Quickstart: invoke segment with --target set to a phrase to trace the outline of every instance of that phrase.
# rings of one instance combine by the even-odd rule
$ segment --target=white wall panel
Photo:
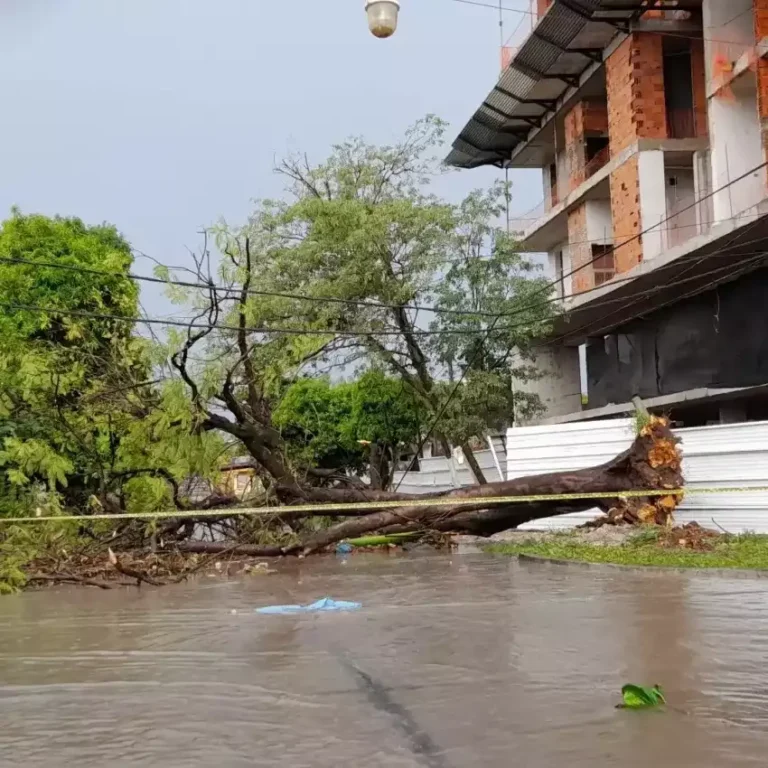
[[[506,466],[508,479],[543,473],[582,469],[608,461],[630,446],[634,435],[633,419],[617,419],[559,425],[544,425],[511,429],[507,432],[505,453],[503,441],[497,437],[494,442],[501,466]],[[736,488],[768,486],[768,422],[741,423],[675,430],[682,443],[685,486],[692,490],[710,487]],[[748,531],[768,534],[768,492],[735,492],[714,494],[688,494],[675,515],[680,524],[696,520],[702,526],[738,533]],[[454,485],[448,459],[437,457],[421,460],[421,471],[408,473],[400,486],[400,491],[418,494],[452,489]],[[566,529],[595,518],[601,513],[596,510],[539,520],[520,526],[525,530]],[[499,478],[490,450],[475,453],[489,481]],[[473,485],[473,479],[467,466],[452,459],[456,477],[461,485]],[[395,483],[401,479],[403,473],[397,473]]]
[[[581,469],[607,461],[630,446],[633,438],[633,423],[631,418],[510,430],[508,436],[508,478],[513,478],[550,471]],[[676,430],[675,434],[682,440],[683,466],[686,487],[692,490],[711,487],[745,487],[768,486],[768,422],[747,422],[742,423]],[[704,527],[722,528],[735,533],[750,531],[768,534],[768,492],[746,493],[688,494],[676,513],[676,520],[682,524],[695,520]],[[595,518],[601,513],[596,510],[534,521],[520,527],[529,530],[566,529]]]

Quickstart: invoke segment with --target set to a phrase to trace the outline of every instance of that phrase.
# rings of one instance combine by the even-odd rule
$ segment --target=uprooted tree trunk
[[[345,539],[373,532],[387,532],[427,530],[488,536],[532,520],[598,507],[608,513],[608,521],[667,524],[680,500],[679,494],[635,495],[638,491],[673,491],[682,487],[681,455],[667,419],[649,415],[647,422],[629,449],[605,464],[583,470],[545,474],[458,489],[450,492],[417,497],[380,491],[373,493],[354,488],[346,489],[344,501],[351,502],[343,511],[333,510],[333,516],[348,518],[328,528],[315,533],[296,545],[284,549],[244,547],[243,554],[310,554]],[[513,497],[597,494],[613,494],[605,498],[546,499],[531,501],[515,501]],[[403,501],[403,506],[371,512],[363,506],[356,508],[355,501],[362,504],[373,500]],[[310,500],[320,504],[341,500],[328,489],[314,489],[308,494]],[[483,499],[510,497],[510,503],[484,504]],[[446,500],[444,505],[427,505],[422,502],[436,499]],[[211,543],[200,543],[202,552],[214,552]],[[186,542],[185,551],[195,551],[196,542]],[[298,511],[293,518],[318,514]],[[290,507],[285,507],[285,516],[292,516]],[[231,544],[221,544],[222,548],[231,549]]]

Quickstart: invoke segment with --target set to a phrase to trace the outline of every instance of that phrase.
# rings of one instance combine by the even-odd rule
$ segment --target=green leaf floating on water
[[[622,691],[623,703],[621,707],[634,709],[655,707],[667,703],[660,686],[656,685],[652,687],[648,687],[631,684],[623,685]]]

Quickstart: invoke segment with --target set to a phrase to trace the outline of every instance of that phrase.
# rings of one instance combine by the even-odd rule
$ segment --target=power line
[[[451,0],[454,2],[474,6],[493,9],[494,10],[504,12],[519,13],[525,15],[537,16],[537,14],[526,10],[509,8],[500,4],[494,4],[483,2],[479,0]]]
[[[203,290],[212,290],[239,295],[243,292],[238,286],[231,288],[210,282],[186,281],[129,273],[122,274],[76,265],[0,256],[0,263],[24,265],[40,268],[50,268],[103,277],[134,280],[144,282]],[[495,313],[435,308],[426,305],[396,304],[382,302],[318,296],[285,292],[249,289],[245,292],[250,295],[294,300],[388,309],[401,309],[415,311],[426,311],[441,314],[496,317]]]
[[[589,330],[592,335],[599,335],[615,325],[615,322],[603,327],[598,331],[594,331],[592,322],[587,322],[578,328],[569,330],[560,336],[550,340],[549,345],[581,333],[582,331]],[[697,259],[682,272],[683,275],[688,274],[694,270],[704,261],[715,256],[727,254],[729,247],[740,234],[736,233],[730,238],[728,243],[711,254],[707,254]],[[733,265],[729,263],[718,269],[699,275],[676,280],[670,285],[674,286],[689,282],[696,281],[713,274],[727,272],[732,272]],[[680,301],[693,295],[704,292],[719,281],[714,280],[704,286],[700,286],[681,297],[675,297],[652,309],[655,311],[673,302]],[[757,253],[753,259],[748,260],[745,264],[752,264],[768,257],[768,253],[761,251]],[[601,322],[614,317],[623,310],[620,308],[603,316],[596,322]],[[641,293],[635,296],[629,305],[630,308],[636,306],[645,296]],[[760,237],[746,242],[741,245],[749,245],[756,242],[764,242],[766,238]],[[758,223],[759,218],[748,225],[745,231],[753,229]],[[749,270],[742,270],[739,276],[744,273]],[[675,262],[671,262],[667,266],[673,266]],[[662,290],[668,286],[660,286]]]
[[[99,276],[124,279],[205,290],[215,289],[240,295],[241,289],[235,287],[229,288],[216,284],[163,279],[130,273],[122,274],[103,271],[81,266],[54,262],[44,262],[16,257],[0,257],[0,263],[29,266],[35,268],[58,269],[71,272]],[[421,305],[407,304],[401,305],[359,300],[350,300],[333,297],[316,297],[302,294],[249,290],[248,292],[260,296],[265,295],[273,297],[287,298],[310,302],[325,303],[341,303],[369,307],[427,311],[437,315],[452,315],[472,317],[496,317],[498,313],[466,310],[453,310]],[[549,298],[546,303],[553,303],[583,295],[596,290],[601,290],[601,285],[580,292]],[[634,277],[616,278],[614,284],[634,279]],[[453,261],[435,261],[436,265],[454,263]],[[514,316],[518,312],[501,313],[504,317]]]
[[[674,214],[634,235],[605,253],[596,255],[591,259],[533,291],[526,299],[531,300],[556,289],[563,280],[592,265],[599,259],[634,241],[715,194],[729,187],[766,166],[768,162],[763,162],[733,180],[710,192]],[[15,311],[39,312],[56,315],[66,315],[96,319],[111,320],[141,324],[201,330],[211,327],[187,321],[153,318],[128,318],[124,316],[80,310],[69,310],[33,305],[7,303],[0,306]],[[246,332],[283,335],[304,335],[333,336],[350,338],[366,336],[402,336],[403,332],[399,330],[339,329],[312,329],[256,327],[246,328]],[[522,314],[534,308],[535,304],[525,304],[513,312],[491,315],[494,319],[485,332],[483,344],[494,330],[513,330],[528,323],[495,328],[501,318]],[[415,330],[409,332],[415,337],[442,335],[476,335],[480,330],[455,330],[423,331]],[[71,267],[77,271],[113,276],[113,273],[104,273],[89,268]],[[69,268],[70,265],[31,261],[32,266],[44,265]],[[128,279],[146,278],[152,282],[168,283],[162,279],[143,276],[132,276]],[[191,287],[211,289],[211,285],[204,283],[185,283]],[[218,330],[240,331],[240,327],[217,325]],[[0,257],[15,264],[23,260]],[[557,302],[559,297],[555,296],[544,302]],[[469,316],[480,316],[476,313],[467,312]],[[186,281],[174,281],[182,286]],[[302,295],[303,300],[310,298]],[[427,306],[423,309],[431,311]]]
[[[684,224],[675,226],[661,227],[661,223],[653,227],[648,234],[660,234],[684,230],[697,229],[701,229],[701,224],[696,222],[689,224]],[[620,240],[621,236],[614,234],[609,238],[607,237],[568,241],[567,246],[596,244],[597,245],[608,245],[607,240]],[[739,214],[721,219],[715,219],[705,222],[711,227],[733,220]],[[675,212],[668,217],[667,221],[675,217],[688,210],[687,208],[680,211]],[[703,201],[703,198],[693,201],[692,205],[696,205]],[[524,251],[521,253],[538,253],[538,251]],[[547,224],[543,224],[536,231],[544,228]],[[521,238],[521,242],[525,239],[526,238]],[[525,231],[521,233],[525,236]]]
[[[739,182],[768,165],[766,161],[745,172],[740,176],[713,190],[671,215],[614,246],[609,251],[597,255],[566,273],[557,276],[555,280],[546,283],[526,298],[531,299],[553,290],[565,279],[590,266],[600,259],[633,242],[644,235],[654,231],[660,231],[663,224],[695,207],[705,200]],[[474,312],[467,310],[445,310],[419,305],[396,305],[328,297],[312,297],[305,295],[263,291],[249,289],[249,293],[310,301],[328,302],[364,306],[376,306],[394,309],[419,309],[437,314],[454,314],[472,317],[490,317],[495,319],[522,314],[536,306],[531,304],[507,313]],[[266,328],[248,329],[252,332],[273,333],[359,336],[364,335],[401,335],[400,331],[380,331],[362,330],[358,332],[335,330],[272,329]],[[124,277],[116,274],[80,266],[59,264],[55,262],[42,262],[12,257],[0,257],[0,262],[28,265],[38,267],[65,269],[71,271],[110,277]],[[208,290],[217,289],[227,292],[239,293],[239,289],[227,288],[210,283],[183,281],[170,281],[159,278],[128,273],[125,277],[129,279]],[[191,327],[186,323],[167,320],[131,318],[132,323],[163,324]],[[122,319],[116,315],[102,315],[91,313],[92,319]],[[64,314],[65,310],[35,307],[34,311],[50,312]],[[26,305],[6,305],[23,311]],[[225,330],[238,330],[233,327],[217,326]],[[555,296],[549,300],[553,304],[561,299]],[[584,295],[585,291],[570,296]],[[417,331],[418,334],[432,333]],[[635,279],[627,276],[627,280]]]
[[[130,273],[124,274],[114,273],[76,265],[30,260],[17,257],[0,257],[0,263],[28,266],[43,269],[57,269],[77,273],[116,278],[207,290],[211,289],[234,293],[240,295],[241,289],[235,287],[229,288],[215,284],[163,279]],[[358,300],[349,300],[332,297],[317,297],[306,295],[264,291],[247,291],[255,294],[281,297],[310,302],[327,303],[348,303],[365,307],[401,308],[401,305],[388,304]],[[422,305],[404,304],[401,309],[426,311],[438,315],[453,315],[477,318],[489,317],[496,318],[498,313],[466,310],[452,310]],[[605,286],[599,285],[577,292],[551,297],[541,303],[551,304],[586,295],[592,292],[602,290]],[[634,276],[612,278],[611,285],[616,285],[634,280]],[[504,317],[511,317],[526,311],[532,307],[524,307],[516,311],[500,313]],[[569,242],[569,245],[599,241],[583,241]],[[66,315],[67,309],[50,309]],[[139,318],[127,318],[132,321],[140,322]],[[450,263],[436,260],[436,264]],[[158,323],[165,318],[155,318]]]
[[[314,329],[274,327],[245,327],[246,333],[256,333],[286,335],[306,335],[335,336],[352,338],[360,336],[397,336],[410,335],[424,337],[446,335],[473,335],[495,331],[499,332],[515,330],[529,326],[528,321],[485,329],[452,329],[403,331],[399,330],[346,329]],[[197,323],[193,319],[151,318],[119,315],[81,310],[12,303],[0,303],[0,307],[14,311],[39,312],[52,315],[67,316],[141,324],[183,328],[194,330],[208,329],[209,325]],[[730,264],[690,278],[670,282],[635,294],[636,299],[648,297],[672,287],[733,269]],[[626,302],[626,297],[612,297],[596,302],[594,308]],[[238,326],[216,324],[214,329],[237,332],[243,329]],[[605,284],[565,297],[580,297],[590,292],[605,289]],[[754,258],[745,263],[768,258],[768,252],[761,251],[754,254]],[[674,261],[659,267],[656,272],[678,266]],[[723,254],[723,249],[701,258],[707,260]],[[613,284],[638,279],[634,277],[618,278]],[[496,321],[508,317],[511,313],[494,315]],[[562,297],[555,297],[546,303],[560,302]],[[762,241],[765,238],[757,238],[741,245]],[[534,308],[528,305],[525,310]],[[566,335],[572,335],[573,330]]]
[[[706,285],[697,288],[681,297],[675,297],[665,302],[659,307],[653,309],[659,309],[675,301],[680,301],[698,293],[702,293],[717,283],[716,279]],[[749,271],[750,265],[768,257],[768,252],[764,251],[756,254],[754,258],[746,261],[743,265],[747,267],[736,274],[732,279],[739,277]],[[705,255],[698,259],[682,273],[687,274],[696,269],[696,267],[709,257]],[[734,233],[727,245],[715,252],[715,254],[727,253],[727,249],[736,239],[740,233]],[[686,279],[680,282],[689,282],[715,273],[711,272]],[[729,263],[717,271],[723,271],[732,272],[734,265]],[[745,231],[752,230],[761,220],[757,219],[748,225]],[[765,241],[765,238],[757,238],[744,244],[746,245],[755,242]],[[643,297],[638,297],[631,306],[635,305]],[[607,317],[613,317],[617,312],[612,312]],[[606,329],[602,328],[596,333],[598,335]],[[572,331],[567,335],[572,335]]]
[[[468,362],[458,380],[433,420],[424,438],[420,443],[414,456],[406,471],[410,471],[417,458],[427,441],[431,436],[459,389],[490,335],[493,331],[498,318],[490,326],[486,332],[481,343],[477,345],[474,353]],[[734,180],[702,197],[691,205],[679,211],[675,215],[682,213],[723,189],[768,165],[768,161],[765,161]],[[556,282],[571,276],[582,269],[593,264],[606,254],[600,254],[565,275],[560,276]],[[657,225],[641,231],[618,246],[625,245],[638,239],[654,229]],[[617,247],[613,247],[608,253],[614,253]],[[664,224],[670,217],[662,221],[658,224]],[[397,488],[405,477],[404,473]]]
[[[424,330],[416,330],[403,332],[399,330],[343,329],[318,329],[275,327],[264,326],[239,328],[239,326],[225,325],[217,323],[213,324],[214,330],[221,330],[239,332],[284,335],[310,335],[347,337],[351,338],[365,336],[375,337],[380,336],[398,336],[405,335],[422,336],[445,335],[472,335],[481,331],[464,329],[432,331]],[[178,319],[148,318],[93,312],[81,310],[12,303],[0,303],[0,307],[13,311],[38,312],[46,314],[123,322],[134,324],[154,325],[170,327],[180,327],[192,330],[209,329],[211,325]],[[509,328],[522,327],[528,324],[521,324]],[[504,315],[496,315],[497,320]]]
[[[15,311],[41,312],[48,314],[127,322],[134,324],[156,325],[200,330],[210,327],[187,321],[169,319],[130,317],[112,314],[11,303],[5,303],[0,306]],[[246,328],[246,332],[267,334],[335,336],[351,338],[363,336],[402,336],[403,332],[399,330],[381,330],[359,329],[353,330],[331,329],[270,328],[265,326]],[[666,221],[662,220],[659,225],[648,227],[607,252],[596,256],[531,293],[526,299],[532,299],[556,288],[561,281],[594,264],[597,260],[638,239]],[[494,320],[485,332],[484,342],[494,330],[514,330],[529,324],[525,323],[495,328],[500,319],[524,313],[536,307],[532,304],[527,304],[512,312],[492,315]],[[673,214],[676,216],[695,206],[702,201],[768,165],[766,161],[719,188],[712,191],[689,206]],[[458,330],[425,331],[415,330],[408,332],[415,336],[452,335],[476,335],[480,330]],[[238,326],[216,325],[219,330],[241,331]],[[556,295],[543,302],[550,303],[561,301]],[[622,299],[607,299],[607,304]],[[29,262],[36,267],[41,262]],[[51,266],[70,266],[51,263]],[[83,268],[89,273],[95,271],[88,268]],[[157,278],[150,278],[154,281],[165,282]],[[206,287],[203,282],[194,286]],[[101,273],[112,277],[114,273]],[[571,296],[584,295],[585,291]],[[625,280],[635,279],[628,276]]]
[[[451,0],[452,2],[504,12],[515,13],[530,17],[535,21],[540,18],[537,11],[513,8],[478,0]],[[648,34],[692,40],[701,40],[706,42],[719,43],[731,46],[749,47],[749,45],[734,41],[669,31],[655,29],[648,32]],[[724,24],[716,25],[722,27],[754,9],[748,8],[738,14]],[[590,20],[596,23],[603,22],[611,23],[610,20],[597,18]],[[628,33],[614,25],[617,32],[628,36],[632,31]],[[650,11],[664,9],[649,7],[645,10]],[[757,45],[758,40],[753,40],[752,46]],[[685,10],[683,9],[670,8],[666,10]],[[566,53],[570,52],[566,49]]]
[[[16,257],[0,257],[0,263],[28,266],[38,268],[62,269],[69,272],[124,279],[205,290],[220,290],[226,293],[242,294],[242,289],[234,287],[230,288],[211,283],[170,280],[130,273],[122,274],[103,271],[81,266],[54,262],[44,262]],[[498,313],[467,310],[454,310],[422,305],[406,304],[402,305],[356,300],[350,300],[333,297],[317,297],[299,294],[252,290],[248,289],[247,293],[263,296],[286,298],[310,302],[351,304],[356,306],[410,310],[430,312],[437,315],[452,315],[479,318],[487,317],[495,318]],[[562,296],[554,296],[543,303],[553,303],[600,289],[596,287],[581,292]],[[506,318],[526,311],[531,307],[526,307],[521,310],[502,314]],[[436,261],[435,264],[455,263],[452,261]]]
[[[592,265],[607,255],[613,255],[617,249],[629,244],[652,232],[675,217],[680,215],[685,212],[692,209],[703,201],[728,188],[734,184],[748,177],[757,171],[768,166],[768,161],[764,161],[746,172],[740,176],[709,192],[705,195],[699,198],[689,205],[662,220],[658,223],[644,229],[604,253],[598,254],[588,261],[580,265],[568,273],[561,276],[555,281],[553,285],[567,277],[569,277],[587,267]]]

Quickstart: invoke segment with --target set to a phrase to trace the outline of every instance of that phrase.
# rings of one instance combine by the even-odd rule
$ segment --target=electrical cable
[[[73,265],[11,257],[0,256],[0,263],[34,266],[40,268],[50,268],[97,276],[136,280],[142,282],[204,290],[213,290],[240,295],[243,289],[236,287],[231,288],[213,283],[167,279],[132,273],[121,274],[77,265]],[[495,317],[495,313],[477,312],[466,310],[435,309],[426,305],[396,304],[380,302],[317,296],[284,292],[249,289],[244,292],[249,295],[290,299],[294,300],[389,309],[401,309],[415,311],[428,311],[440,314],[482,316]]]
[[[11,303],[0,303],[0,307],[14,311],[42,312],[46,314],[123,322],[134,324],[154,325],[199,330],[209,329],[208,325],[195,323],[193,319],[155,318],[133,317],[80,310]],[[284,335],[313,335],[352,338],[362,336],[404,336],[401,330],[385,330],[357,329],[341,330],[331,329],[273,328],[265,327],[245,327],[245,332]],[[693,277],[674,281],[634,294],[638,298],[647,298],[672,287],[733,269],[732,265],[727,265]],[[421,337],[474,335],[484,333],[489,329],[409,330],[406,334]],[[614,297],[593,303],[592,309],[617,303],[626,304],[626,297]],[[510,331],[531,326],[527,321],[499,327],[491,329],[499,332]],[[613,281],[569,296],[580,297],[591,291],[604,290],[607,285],[613,286]],[[744,263],[750,263],[768,257],[768,252],[742,253],[756,257]],[[216,324],[216,329],[237,332],[241,330],[238,326]],[[720,250],[701,258],[705,260],[723,255],[724,251]],[[658,267],[657,272],[680,265],[674,262]],[[634,276],[617,280],[616,282],[629,282],[638,278]],[[494,316],[497,321],[511,315],[502,313]],[[742,245],[747,245],[751,242],[762,242],[766,238],[758,238]],[[561,302],[561,297],[555,297],[551,302]],[[551,340],[544,346],[549,346],[557,340]],[[526,311],[534,307],[528,306]],[[571,335],[576,331],[566,334]]]
[[[498,320],[492,323],[464,368],[463,372],[433,420],[424,437],[420,442],[414,455],[406,471],[402,476],[395,490],[397,490],[405,477],[406,473],[411,470],[427,441],[432,435],[437,425],[455,396],[490,335],[494,329]],[[688,207],[678,211],[675,215],[685,212],[705,199],[724,189],[768,165],[768,161],[765,161],[723,186],[709,193]],[[564,279],[589,266],[607,254],[600,254],[574,270],[558,279]],[[655,229],[656,225],[641,231],[622,243],[619,247],[639,239],[645,234]],[[658,224],[664,224],[670,217],[662,221]],[[615,253],[615,247],[607,253]]]

